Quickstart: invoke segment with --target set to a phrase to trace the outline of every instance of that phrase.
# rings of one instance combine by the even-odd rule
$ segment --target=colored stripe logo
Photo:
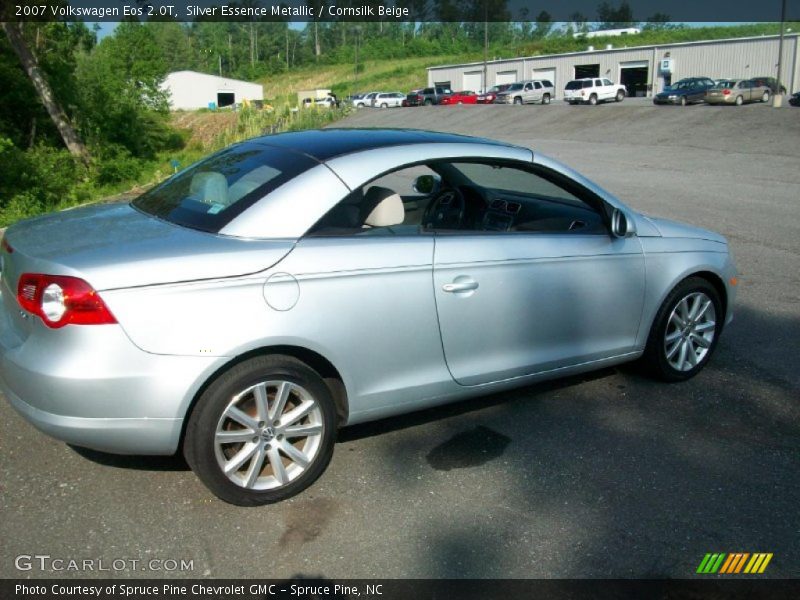
[[[762,574],[773,557],[773,553],[707,553],[702,560],[696,571],[699,574]]]

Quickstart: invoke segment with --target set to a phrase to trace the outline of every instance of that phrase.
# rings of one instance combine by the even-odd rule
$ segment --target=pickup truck
[[[436,86],[418,90],[407,95],[406,99],[408,106],[431,105],[439,104],[441,98],[452,94],[452,90],[442,87]]]

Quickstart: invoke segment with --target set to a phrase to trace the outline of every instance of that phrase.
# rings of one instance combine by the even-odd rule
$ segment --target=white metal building
[[[162,84],[162,88],[170,93],[170,107],[174,110],[208,108],[213,104],[217,107],[222,107],[253,100],[263,100],[263,89],[261,85],[239,80],[233,79],[191,71],[176,71],[168,74]]]
[[[480,90],[499,84],[529,79],[548,79],[554,83],[557,98],[562,98],[564,86],[572,79],[583,77],[605,77],[627,86],[628,96],[650,96],[663,90],[665,86],[684,77],[705,76],[716,79],[727,78],[776,77],[779,40],[778,35],[633,47],[596,49],[592,46],[581,52],[494,60],[486,63],[486,85],[484,85],[484,62],[478,62],[456,65],[428,67],[428,86],[441,85],[456,90]],[[800,89],[800,33],[784,36],[782,81],[790,94]]]

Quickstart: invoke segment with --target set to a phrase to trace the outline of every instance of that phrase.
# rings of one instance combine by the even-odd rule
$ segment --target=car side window
[[[604,217],[598,208],[599,202],[597,198],[590,204],[585,196],[589,193],[574,183],[538,167],[519,166],[515,163],[487,161],[466,161],[462,162],[437,163],[435,168],[442,176],[442,189],[432,200],[423,218],[423,228],[447,234],[503,233],[582,234],[607,234]]]
[[[611,81],[607,79],[603,79],[603,84],[607,86],[608,86],[612,85]]]
[[[415,165],[389,172],[354,190],[326,214],[307,234],[311,236],[355,236],[378,235],[417,235],[422,233],[421,222],[424,211],[428,204],[431,194],[420,192],[415,189],[414,184],[419,177],[425,175],[437,181],[439,176],[427,165]]]
[[[594,79],[594,85],[599,87],[603,85],[600,79],[596,79],[595,81]]]

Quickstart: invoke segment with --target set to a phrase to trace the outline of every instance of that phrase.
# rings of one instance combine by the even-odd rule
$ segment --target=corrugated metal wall
[[[664,88],[664,74],[659,71],[660,61],[665,58],[672,58],[671,82],[690,76],[745,78],[757,76],[777,76],[778,36],[765,37],[619,49],[598,49],[577,53],[492,61],[486,65],[488,86],[496,85],[499,73],[516,72],[518,80],[534,78],[534,69],[555,69],[555,85],[558,99],[562,98],[564,85],[574,77],[575,67],[582,65],[599,65],[599,75],[619,82],[621,68],[630,63],[642,66],[646,60],[648,67],[648,83],[652,86],[648,96]],[[785,36],[784,42],[782,79],[790,93],[800,89],[800,60],[798,56],[800,41],[797,34]],[[428,70],[428,83],[449,81],[453,89],[462,89],[464,85],[464,72],[483,71],[483,62],[470,64],[433,67]]]

